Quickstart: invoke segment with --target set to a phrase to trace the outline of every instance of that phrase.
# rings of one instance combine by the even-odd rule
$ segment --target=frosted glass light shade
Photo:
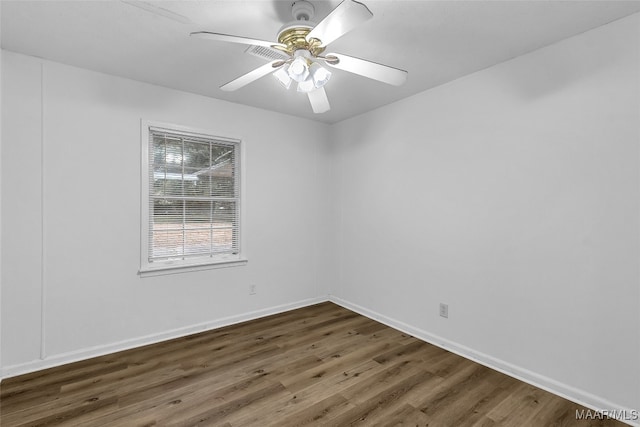
[[[289,67],[289,64],[286,64],[273,73],[273,76],[287,89],[289,89],[291,85],[292,80],[289,76],[289,75],[287,71]]]
[[[290,64],[287,72],[290,78],[298,82],[306,80],[309,75],[309,67],[307,61],[307,59],[302,56],[298,56]]]
[[[312,78],[309,77],[307,80],[298,83],[297,90],[298,92],[302,92],[307,93],[316,89]]]
[[[320,64],[313,62],[310,67],[310,73],[315,87],[318,88],[322,87],[328,82],[331,77],[332,73],[320,65]]]

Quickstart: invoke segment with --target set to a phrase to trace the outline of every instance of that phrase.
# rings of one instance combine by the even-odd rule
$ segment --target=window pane
[[[170,228],[170,224],[154,224],[152,235],[152,249],[150,257],[153,258],[166,258],[181,257],[184,255],[183,246],[183,234],[182,230],[175,230]]]
[[[183,194],[182,149],[182,141],[178,138],[165,135],[155,135],[152,144],[153,161],[152,172],[153,186],[151,190],[152,194],[159,196],[178,196]]]
[[[151,150],[151,160],[154,165],[165,165],[165,159],[166,155],[165,150],[164,138],[159,137],[154,135]]]
[[[233,157],[235,152],[234,146],[221,144],[217,144],[213,143],[211,149],[212,153],[211,157],[212,161],[211,160],[212,165],[218,164],[229,160],[233,161]]]
[[[184,192],[184,186],[187,181],[183,180],[182,167],[173,165],[162,165],[160,166],[156,166],[153,171],[153,183],[152,194],[156,196],[181,196]]]
[[[212,235],[210,227],[203,229],[189,229],[185,231],[185,255],[203,254],[207,254],[211,253],[211,239]]]
[[[173,139],[165,137],[160,143],[164,145],[164,158],[162,163],[169,165],[176,166],[181,166],[183,157],[182,152],[182,142],[178,139]]]
[[[212,177],[211,192],[211,196],[218,197],[232,198],[236,196],[236,187],[232,173],[233,173],[231,166],[224,166],[230,170],[229,176],[216,176]]]
[[[213,230],[213,252],[220,253],[234,253],[237,251],[234,246],[233,231],[232,227],[227,227],[223,228],[217,228]]]
[[[219,197],[227,197],[231,198],[236,196],[235,173],[235,152],[234,147],[223,145],[217,145],[213,144],[211,148],[212,153],[211,162],[211,166],[206,169],[196,171],[201,180],[210,179],[209,187],[207,187],[208,195]]]
[[[237,231],[236,202],[214,202],[213,221],[213,233],[214,251],[219,252],[237,252]]]
[[[225,226],[229,225],[235,221],[236,215],[236,203],[231,201],[227,202],[222,202],[218,201],[214,203],[213,218],[213,224],[219,226],[223,225]]]
[[[182,200],[162,199],[155,199],[153,202],[153,223],[172,224],[174,228],[182,228],[183,208],[184,203]]]
[[[188,168],[185,167],[183,190],[185,196],[202,197],[209,197],[211,193],[211,178],[205,174],[199,174],[202,169]]]
[[[195,201],[189,200],[185,202],[185,227],[203,227],[211,228],[212,208],[213,202],[209,201]]]
[[[193,168],[196,170],[205,170],[209,168],[210,164],[210,148],[211,144],[207,142],[201,143],[184,141],[184,167]]]

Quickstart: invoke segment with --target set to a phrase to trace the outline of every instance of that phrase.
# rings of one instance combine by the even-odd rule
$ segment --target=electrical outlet
[[[255,295],[256,293],[256,285],[250,285],[249,290],[249,294],[251,295]]]
[[[441,317],[448,318],[448,304],[440,303],[439,308],[439,313]]]

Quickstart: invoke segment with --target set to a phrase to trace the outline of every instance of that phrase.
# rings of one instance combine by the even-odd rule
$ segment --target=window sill
[[[221,261],[208,264],[176,265],[164,265],[141,269],[138,273],[141,278],[155,276],[175,274],[198,271],[213,269],[233,267],[246,265],[248,261],[247,259],[233,259],[235,260]]]

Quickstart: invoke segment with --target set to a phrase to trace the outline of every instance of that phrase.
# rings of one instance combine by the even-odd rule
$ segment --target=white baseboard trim
[[[223,327],[280,313],[328,301],[326,296],[302,300],[292,303],[284,304],[241,314],[222,318],[172,330],[140,337],[109,344],[96,346],[51,356],[44,359],[39,359],[29,362],[3,367],[1,373],[2,380],[8,378],[87,359],[147,345],[161,342]]]
[[[610,413],[615,410],[617,414],[624,414],[629,418],[638,413],[638,409],[634,411],[630,408],[626,408],[588,392],[568,385],[472,349],[397,320],[368,309],[330,294],[328,300],[336,304],[386,325],[411,335],[419,339],[442,348],[495,370],[584,406],[600,413]],[[640,427],[640,420],[618,419],[632,426]]]

